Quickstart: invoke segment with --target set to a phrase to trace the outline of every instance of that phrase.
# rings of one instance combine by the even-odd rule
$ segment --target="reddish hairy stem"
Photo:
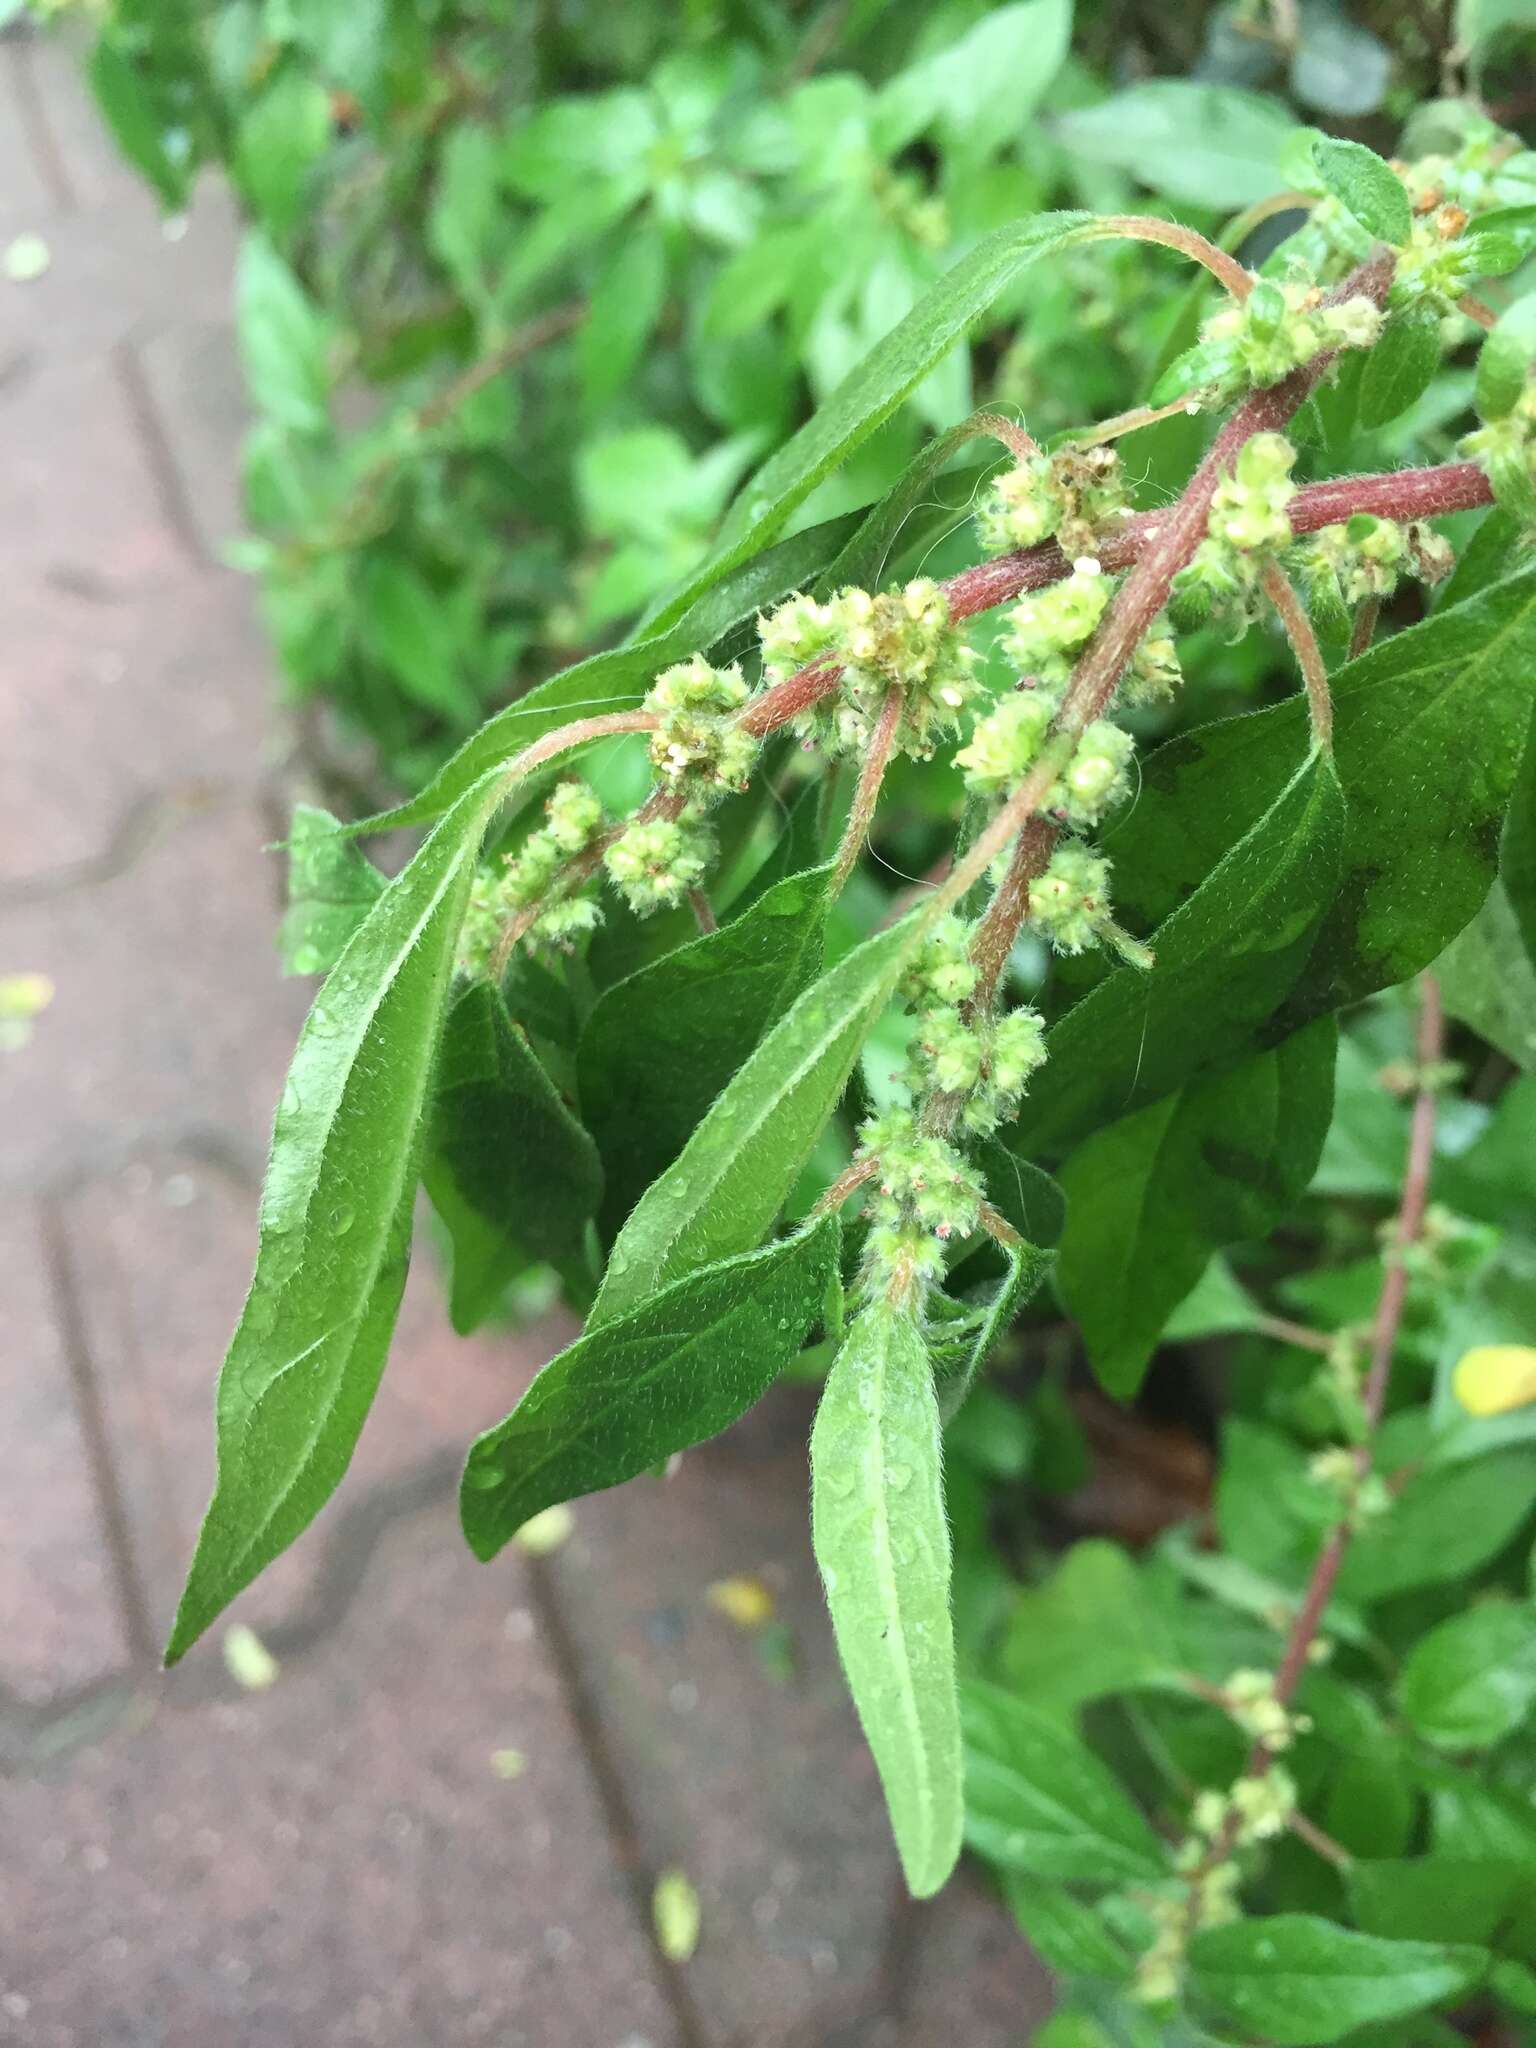
[[[1155,217],[1133,216],[1106,216],[1097,225],[1108,235],[1160,245],[1187,256],[1207,269],[1237,301],[1244,301],[1253,288],[1254,278],[1234,257],[1191,228]]]
[[[863,763],[830,885],[834,898],[840,892],[865,843],[878,802],[883,779],[891,757],[907,694],[899,684],[888,687]]]
[[[980,1012],[990,1007],[999,980],[1028,907],[1029,884],[1044,872],[1059,835],[1056,827],[1047,820],[1036,816],[1028,821],[1019,835],[1005,876],[975,931],[970,950],[979,978],[970,1002]]]
[[[521,779],[545,762],[574,747],[603,737],[656,731],[660,722],[656,714],[641,709],[598,715],[577,721],[544,734],[515,757],[506,771],[507,784]]]
[[[1304,679],[1313,734],[1319,748],[1326,752],[1332,751],[1333,707],[1326,667],[1310,619],[1289,577],[1275,560],[1265,566],[1262,588],[1283,624]]]
[[[688,898],[699,932],[703,936],[711,935],[719,928],[708,896],[704,890],[697,887],[689,891]]]
[[[1371,646],[1380,610],[1380,599],[1371,596],[1361,602],[1354,617],[1346,659],[1355,660]]]

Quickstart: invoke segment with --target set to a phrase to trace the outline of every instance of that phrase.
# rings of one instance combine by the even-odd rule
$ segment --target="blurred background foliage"
[[[1409,110],[1472,88],[1501,120],[1519,122],[1536,34],[1534,0],[1352,6],[1321,0],[1250,0],[1174,8],[1130,0],[831,0],[688,0],[688,5],[389,0],[114,0],[99,21],[87,72],[118,142],[174,212],[209,166],[228,176],[250,226],[238,287],[241,342],[254,411],[244,473],[248,534],[232,551],[257,576],[290,698],[328,704],[361,766],[362,802],[417,786],[490,710],[627,629],[689,568],[737,487],[958,256],[1000,223],[1051,206],[1152,207],[1208,229],[1285,189],[1298,121],[1391,147]],[[1203,299],[1167,253],[1130,246],[1077,250],[1003,298],[846,469],[829,478],[796,516],[806,526],[878,498],[924,439],[985,398],[1049,435],[1137,404]],[[1443,450],[1462,421],[1467,379],[1452,368],[1390,433],[1329,449],[1335,468]],[[1127,444],[1144,501],[1181,481],[1198,449],[1201,424],[1179,420]],[[1263,646],[1220,661],[1224,686],[1250,687]]]

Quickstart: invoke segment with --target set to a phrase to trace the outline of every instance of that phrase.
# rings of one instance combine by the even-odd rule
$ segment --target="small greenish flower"
[[[923,1285],[942,1276],[944,1241],[970,1235],[978,1225],[982,1189],[961,1155],[943,1139],[920,1132],[911,1110],[893,1109],[867,1122],[860,1131],[862,1153],[878,1157],[878,1179],[866,1212],[871,1222],[862,1284],[871,1298],[885,1291],[901,1276]]]
[[[1304,280],[1280,281],[1260,277],[1244,301],[1228,303],[1209,318],[1202,329],[1202,342],[1213,351],[1213,361],[1230,361],[1241,380],[1264,388],[1274,384],[1321,353],[1342,347],[1369,347],[1379,335],[1382,315],[1371,300],[1356,296],[1337,305],[1325,305],[1320,287]]]
[[[1047,795],[1046,807],[1077,830],[1095,826],[1130,791],[1129,764],[1134,754],[1134,740],[1128,732],[1107,720],[1095,720],[1085,728],[1071,762]]]
[[[941,735],[953,729],[973,693],[975,654],[950,621],[947,600],[938,584],[925,578],[910,581],[902,591],[874,595],[859,589],[844,589],[823,610],[831,614],[829,654],[839,660],[843,671],[838,689],[796,720],[796,728],[807,741],[834,753],[856,755],[868,748],[889,689],[898,684],[905,694],[895,740],[897,750],[928,759]],[[797,651],[809,643],[803,638],[795,643]]]
[[[1274,1674],[1268,1670],[1244,1669],[1232,1673],[1222,1688],[1223,1701],[1227,1711],[1240,1728],[1265,1749],[1277,1753],[1290,1747],[1298,1733],[1305,1733],[1311,1724],[1306,1716],[1292,1714],[1276,1694]]]
[[[837,601],[821,602],[797,592],[769,614],[759,616],[757,623],[764,679],[769,683],[785,680],[800,669],[824,657],[836,658],[840,625]]]
[[[969,1093],[981,1078],[982,1048],[979,1032],[964,1021],[958,1007],[944,1007],[925,1011],[920,1017],[914,1045],[914,1059],[920,1083],[947,1093]]]
[[[477,871],[459,940],[457,963],[461,970],[475,976],[486,974],[502,931],[512,917],[554,896],[526,934],[531,940],[544,939],[563,944],[599,920],[595,905],[584,908],[560,898],[563,874],[570,861],[586,849],[604,825],[602,803],[585,783],[571,778],[557,784],[545,803],[546,823],[528,835],[519,851]]]
[[[1029,919],[1058,952],[1077,955],[1093,944],[1110,915],[1107,860],[1079,843],[1069,842],[1057,848],[1043,873],[1031,882],[1028,893]]]
[[[1052,460],[1041,452],[1023,459],[1016,467],[995,477],[984,493],[975,516],[982,547],[990,554],[1032,547],[1054,534],[1068,507],[1056,481]]]
[[[584,850],[603,823],[602,802],[587,785],[577,780],[566,780],[557,785],[546,802],[547,825],[542,830],[560,854],[570,858]]]
[[[971,790],[990,795],[1014,788],[1037,759],[1057,710],[1058,697],[1049,690],[1021,688],[1001,698],[991,711],[977,721],[969,743],[956,754],[956,760]]]
[[[1139,644],[1121,684],[1121,696],[1128,705],[1139,708],[1170,701],[1182,680],[1182,670],[1176,645],[1167,616],[1161,613]]]
[[[970,931],[953,913],[945,917],[934,927],[903,977],[900,993],[912,1004],[957,1004],[965,1000],[975,988],[979,973],[969,958]]]
[[[650,742],[650,758],[662,781],[702,802],[713,802],[731,790],[746,788],[760,744],[735,718],[750,694],[738,663],[721,671],[697,655],[660,673],[646,698],[646,707],[662,721]]]
[[[705,878],[714,849],[712,835],[696,812],[686,810],[679,819],[633,820],[604,852],[603,861],[608,874],[631,909],[641,917],[678,904]]]
[[[1491,484],[1496,500],[1526,526],[1536,525],[1536,380],[1528,380],[1510,412],[1486,423],[1462,439],[1459,452],[1478,463]]]
[[[1259,433],[1248,440],[1239,451],[1233,470],[1219,480],[1208,517],[1208,537],[1244,553],[1283,546],[1293,537],[1287,510],[1297,490],[1289,474],[1296,458],[1293,446],[1279,433]]]
[[[1036,674],[1047,686],[1064,683],[1071,671],[1071,658],[1091,637],[1109,602],[1114,583],[1093,556],[1078,557],[1068,578],[1019,599],[1012,612],[1002,649],[1022,672]]]
[[[602,913],[598,904],[589,896],[579,895],[557,900],[545,908],[530,929],[529,937],[568,951],[577,939],[588,934],[602,922]]]

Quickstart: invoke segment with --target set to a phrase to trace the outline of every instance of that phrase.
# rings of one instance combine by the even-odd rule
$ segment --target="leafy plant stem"
[[[1107,216],[1098,225],[1104,235],[1157,244],[1182,254],[1204,267],[1241,303],[1251,292],[1254,280],[1244,266],[1195,230],[1177,223],[1156,218],[1133,216]]]
[[[1474,294],[1467,292],[1457,300],[1457,309],[1481,328],[1488,330],[1497,324],[1498,314]]]
[[[977,432],[987,434],[998,441],[1018,459],[1022,460],[1041,453],[1038,442],[1023,426],[1001,414],[989,413],[977,413],[971,423]]]
[[[835,897],[843,887],[864,846],[878,802],[883,779],[891,757],[907,694],[898,683],[887,688],[862,766],[830,884],[831,894]]]
[[[1294,585],[1276,560],[1270,560],[1263,571],[1263,589],[1283,625],[1302,672],[1307,695],[1310,720],[1316,745],[1325,753],[1332,752],[1333,708],[1326,668],[1311,621]]]
[[[1380,600],[1373,597],[1364,600],[1357,609],[1353,622],[1347,656],[1348,661],[1356,659],[1368,649],[1372,641],[1379,616]]]
[[[718,929],[717,921],[707,894],[702,888],[693,888],[688,893],[688,901],[701,935],[708,936]]]
[[[1072,436],[1072,445],[1078,448],[1088,448],[1106,443],[1179,414],[1199,409],[1195,401],[1185,395],[1159,407],[1141,406],[1112,417],[1094,428]]]

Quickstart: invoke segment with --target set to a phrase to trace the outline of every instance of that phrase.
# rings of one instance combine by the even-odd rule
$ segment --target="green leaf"
[[[962,1825],[962,1767],[953,1634],[949,1605],[950,1543],[943,1497],[940,1426],[925,1341],[913,1315],[878,1301],[853,1320],[836,1356],[818,1408],[811,1438],[813,1540],[841,1659],[867,1740],[877,1762],[907,1885],[918,1898],[938,1891],[959,1855]]]
[[[1536,968],[1536,709],[1534,709],[1499,849],[1501,880],[1530,964]]]
[[[1352,1543],[1340,1576],[1340,1592],[1346,1599],[1366,1604],[1425,1586],[1451,1584],[1466,1577],[1503,1549],[1536,1509],[1536,1448],[1513,1446],[1468,1463],[1423,1468],[1412,1475],[1382,1517],[1360,1531]]]
[[[666,246],[660,234],[639,232],[623,236],[599,273],[591,293],[587,317],[576,337],[576,357],[588,406],[598,411],[628,383],[660,316],[665,298],[667,277]]]
[[[510,1281],[533,1259],[548,1261],[564,1272],[582,1271],[586,1227],[601,1198],[604,1177],[595,1144],[568,1108],[510,1016],[500,989],[487,980],[463,986],[450,1004],[438,1061],[423,1172],[424,1185],[453,1242],[451,1316],[455,1330],[468,1334],[495,1308]]]
[[[1023,1104],[1013,1144],[1031,1157],[1063,1149],[1106,1120],[1152,1102],[1201,1072],[1287,1035],[1272,1020],[1306,965],[1336,890],[1345,827],[1343,800],[1330,762],[1313,754],[1288,778],[1267,809],[1152,935],[1155,964],[1150,973],[1127,966],[1112,974],[1064,1016],[1047,1036],[1050,1057]],[[1134,859],[1117,853],[1116,874],[1137,877]],[[1145,791],[1139,809],[1152,807]]]
[[[389,811],[358,822],[350,830],[370,833],[424,823],[438,816],[490,770],[505,764],[539,737],[585,715],[637,707],[649,685],[663,668],[701,649],[723,653],[722,643],[740,653],[733,629],[750,628],[758,612],[812,580],[845,540],[852,522],[841,518],[806,530],[762,554],[706,594],[676,626],[633,643],[589,657],[546,681],[482,724],[417,796]]]
[[[1073,1544],[1043,1583],[1018,1589],[1000,1647],[998,1670],[1012,1691],[1040,1713],[1067,1720],[1084,1703],[1109,1694],[1165,1684],[1177,1676],[1178,1652],[1137,1564],[1117,1544],[1096,1537]]]
[[[1335,762],[1349,810],[1343,881],[1306,965],[1271,1027],[1273,1035],[1407,978],[1431,963],[1478,910],[1493,879],[1495,841],[1512,789],[1536,690],[1536,568],[1526,567],[1374,648],[1334,675]],[[1141,798],[1133,814],[1105,836],[1115,862],[1117,909],[1138,933],[1145,933],[1199,885],[1212,863],[1276,801],[1308,744],[1305,706],[1293,699],[1264,711],[1197,729],[1160,748],[1143,765]]]
[[[167,131],[171,124],[158,106],[150,83],[108,28],[99,37],[85,68],[87,81],[116,144],[128,161],[152,184],[166,210],[185,206],[192,163],[171,153]]]
[[[1456,1944],[1391,1941],[1356,1933],[1313,1915],[1289,1914],[1237,1921],[1197,1933],[1189,1946],[1191,1984],[1237,2023],[1286,2048],[1306,2048],[1339,2040],[1357,2027],[1396,2020],[1437,2005],[1448,2005],[1478,1983],[1489,1960],[1481,1949]]]
[[[1485,1944],[1493,1942],[1512,1908],[1528,1893],[1529,1873],[1518,1861],[1479,1861],[1441,1854],[1414,1858],[1359,1860],[1348,1870],[1347,1881],[1352,1908],[1363,1932],[1387,1937],[1426,1940],[1448,1939]]]
[[[286,241],[301,218],[309,173],[331,144],[332,130],[330,99],[324,87],[303,68],[284,65],[242,112],[235,140],[232,166],[236,183],[253,217],[279,242]]]
[[[1503,882],[1496,881],[1480,912],[1443,953],[1435,968],[1448,1012],[1468,1024],[1521,1068],[1536,1070],[1536,958],[1528,948]],[[1514,822],[1517,807],[1511,806],[1510,823]]]
[[[1285,188],[1281,157],[1295,123],[1280,101],[1231,87],[1161,78],[1137,84],[1094,105],[1061,117],[1054,123],[1055,134],[1070,152],[1086,160],[1122,169],[1170,199],[1215,207],[1225,212],[1251,204]]]
[[[287,905],[277,938],[284,974],[313,975],[328,972],[387,885],[385,877],[349,842],[341,822],[324,809],[301,803],[295,806],[287,846],[289,859]]]
[[[752,1248],[768,1230],[841,1096],[861,1045],[890,997],[921,930],[917,913],[867,940],[804,991],[741,1065],[695,1130],[678,1158],[643,1195],[616,1239],[591,1319],[602,1322],[630,1309],[657,1288],[700,1265]]]
[[[1536,351],[1536,292],[1516,300],[1500,316],[1493,328],[1487,333],[1480,348],[1476,374],[1475,397],[1478,412],[1485,421],[1499,420],[1510,414],[1523,395]]]
[[[279,425],[300,433],[319,433],[327,426],[327,352],[329,336],[325,319],[306,296],[292,272],[263,236],[250,232],[242,244],[237,270],[236,293],[239,344],[247,383],[255,405]]]
[[[507,211],[501,186],[496,140],[485,126],[468,124],[452,126],[440,156],[432,205],[426,224],[426,241],[470,306],[482,309],[490,302],[492,265],[506,231]]]
[[[1162,1878],[1168,1869],[1163,1846],[1101,1760],[1058,1722],[996,1686],[968,1680],[961,1693],[965,1753],[966,1845],[1002,1868],[1058,1881],[1113,1884]]]
[[[723,1430],[756,1402],[797,1351],[821,1310],[837,1262],[838,1226],[831,1217],[765,1249],[697,1271],[596,1330],[591,1329],[541,1370],[508,1418],[475,1439],[461,1485],[461,1515],[468,1544],[482,1561],[492,1558],[526,1521],[550,1506],[621,1483]]]
[[[1391,166],[1361,143],[1321,135],[1313,144],[1313,161],[1326,190],[1333,195],[1367,232],[1394,247],[1406,244],[1412,231],[1412,214],[1407,192]]]
[[[883,153],[894,155],[934,127],[947,160],[977,161],[993,154],[1008,141],[1022,137],[1030,117],[1068,54],[1073,16],[1072,0],[1018,0],[987,12],[957,40],[899,73],[879,90],[874,109],[874,139]],[[995,89],[999,77],[1010,81],[1006,93]]]
[[[1316,1168],[1332,1114],[1337,1028],[1326,1018],[1277,1048],[1228,1071],[1197,1080],[1097,1132],[1071,1155],[1060,1175],[1069,1213],[1058,1277],[1064,1302],[1080,1326],[1095,1374],[1111,1393],[1127,1398],[1137,1390],[1169,1315],[1199,1278],[1215,1249],[1266,1234],[1306,1189]]]
[[[1422,1737],[1439,1747],[1456,1750],[1490,1747],[1512,1733],[1526,1718],[1536,1700],[1536,1609],[1527,1604],[1488,1600],[1438,1625],[1414,1645],[1399,1677],[1396,1696],[1403,1714]]]
[[[405,1278],[421,1125],[452,962],[490,799],[483,787],[466,795],[383,893],[342,954],[306,1019],[277,1114],[262,1204],[256,1273],[220,1377],[217,1406],[217,1481],[165,1656],[174,1663],[239,1591],[307,1526],[334,1490],[346,1468],[381,1375]]]
[[[1193,1341],[1207,1336],[1256,1330],[1263,1327],[1263,1312],[1219,1255],[1209,1261],[1202,1275],[1166,1321],[1163,1331],[1164,1342]]]
[[[413,700],[462,726],[474,725],[480,714],[479,700],[464,674],[464,637],[459,619],[442,594],[429,587],[414,562],[401,553],[373,553],[364,563],[357,621],[359,636],[366,651],[390,673]]]
[[[1440,317],[1435,308],[1420,306],[1390,321],[1377,344],[1365,355],[1359,384],[1358,411],[1360,424],[1367,429],[1382,426],[1399,417],[1425,393],[1441,362]]]
[[[764,547],[781,529],[800,502],[882,424],[1002,292],[1014,284],[1038,258],[1094,231],[1091,217],[1079,212],[1035,216],[994,232],[973,249],[926,293],[910,313],[850,371],[810,421],[750,479],[726,516],[715,547],[702,566],[651,623],[657,630],[673,623],[712,585]]]
[[[578,1061],[579,1093],[584,1115],[603,1156],[607,1181],[603,1228],[611,1236],[655,1177],[673,1161],[746,1054],[814,978],[821,964],[825,937],[828,867],[779,881],[738,918],[606,989],[583,1028]]]
[[[1061,1888],[1017,1871],[1006,1871],[1002,1879],[1003,1895],[1022,1933],[1049,1968],[1070,1977],[1091,1977],[1120,1982],[1130,1978],[1132,1959],[1097,1911]]]
[[[1004,1270],[1000,1279],[963,1292],[959,1298],[941,1297],[956,1313],[946,1322],[935,1322],[930,1336],[941,1417],[946,1426],[962,1407],[993,1350],[1040,1287],[1054,1262],[1054,1252],[1028,1242],[1020,1247],[1009,1247],[1001,1253]]]

